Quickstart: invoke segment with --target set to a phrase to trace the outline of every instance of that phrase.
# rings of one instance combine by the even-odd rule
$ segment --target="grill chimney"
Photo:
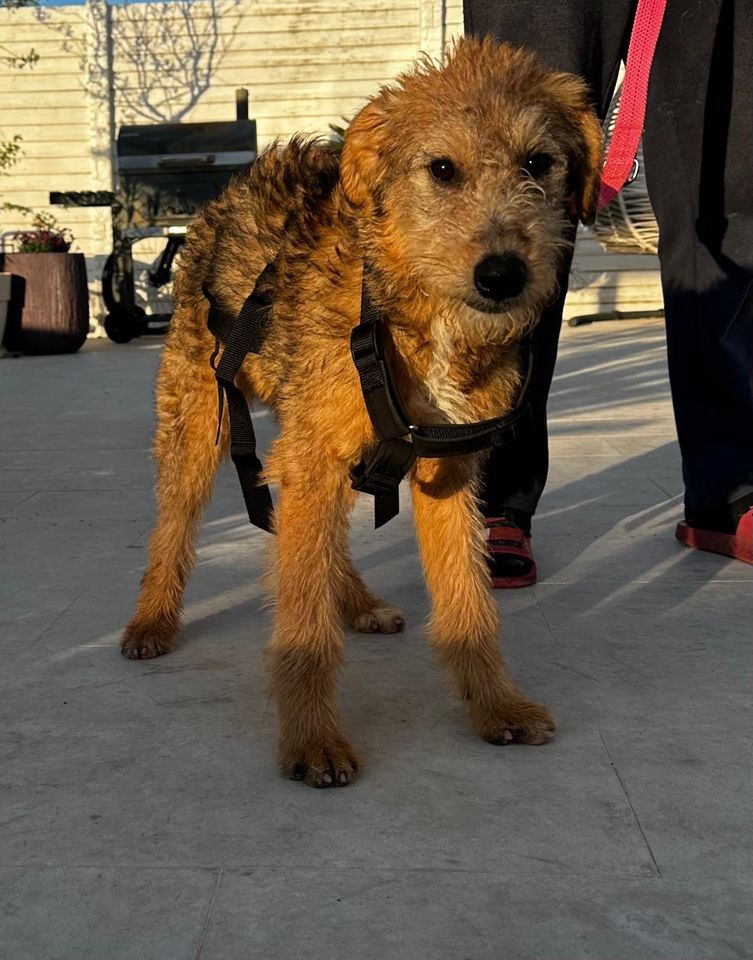
[[[238,88],[236,91],[236,120],[247,120],[249,115],[249,96],[247,88]]]

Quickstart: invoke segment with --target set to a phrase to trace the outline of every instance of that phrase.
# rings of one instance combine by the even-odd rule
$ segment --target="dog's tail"
[[[175,288],[176,303],[200,296],[204,285],[210,289],[224,311],[233,316],[237,312],[266,264],[273,260],[280,248],[286,228],[294,221],[304,222],[316,216],[316,209],[331,193],[337,181],[339,170],[339,157],[335,148],[323,139],[297,135],[284,145],[275,139],[260,155],[254,164],[239,171],[221,195],[204,206],[196,220],[189,229]]]

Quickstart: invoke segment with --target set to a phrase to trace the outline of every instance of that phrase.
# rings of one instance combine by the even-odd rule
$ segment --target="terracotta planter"
[[[18,351],[28,354],[54,354],[76,352],[85,341],[89,327],[88,289],[84,254],[78,253],[16,253],[4,255],[0,260],[1,270],[12,275],[12,290],[3,344],[10,351]]]
[[[0,272],[0,345],[2,345],[3,340],[7,314],[7,309],[11,294],[11,276]]]

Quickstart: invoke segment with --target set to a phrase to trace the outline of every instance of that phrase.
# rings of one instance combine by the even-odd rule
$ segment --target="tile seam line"
[[[672,494],[667,490],[657,481],[653,478],[648,478],[650,483],[651,483],[662,493],[666,496],[668,500],[676,500],[680,498],[683,494]]]
[[[121,492],[125,490],[133,490],[140,492],[152,489],[153,484],[144,483],[143,485],[126,484],[115,487],[98,486],[92,487],[62,487],[50,485],[50,488],[39,487],[27,495],[27,498],[38,493],[74,494],[83,493],[112,493]],[[6,492],[12,493],[16,492],[22,494],[27,492],[25,490],[15,491],[4,488]]]
[[[104,447],[94,444],[88,446],[80,447],[65,446],[61,447],[4,447],[5,453],[20,454],[53,453],[68,452],[81,453],[117,451],[140,452],[147,454],[149,453],[149,447],[139,446],[120,446]],[[18,468],[5,468],[8,469],[26,469],[23,467]]]
[[[41,632],[34,637],[34,639],[29,642],[29,646],[37,644],[48,631],[52,629],[55,625],[76,602],[83,596],[86,591],[82,590],[74,596],[64,608],[56,615],[52,621],[43,628]]]
[[[126,549],[136,548],[146,546],[139,542],[145,534],[154,525],[151,522],[140,528],[139,533],[126,545]],[[197,566],[201,561],[197,559]],[[197,551],[197,558],[198,556],[198,549]],[[138,520],[133,522],[139,522]]]
[[[224,867],[220,867],[214,889],[212,894],[196,951],[194,956],[194,960],[199,960],[201,954],[203,950],[209,926],[213,912],[221,881],[224,874]]]
[[[478,876],[503,881],[540,882],[560,882],[574,880],[590,880],[638,883],[653,883],[658,881],[674,883],[683,883],[693,879],[681,876],[665,876],[616,873],[595,874],[591,871],[563,874],[512,873],[470,868],[451,868],[438,866],[417,867],[373,867],[374,873],[407,874],[442,874],[452,876]],[[94,864],[58,863],[54,864],[0,864],[0,870],[10,871],[37,870],[88,870],[213,871],[219,869],[221,874],[235,874],[240,871],[252,873],[257,872],[265,874],[271,870],[288,871],[321,872],[321,865],[273,863],[230,863],[219,867],[215,864],[202,863],[160,864],[129,864],[107,863]],[[351,871],[362,874],[366,868],[362,865],[342,866],[327,865],[329,869],[339,872]],[[712,875],[703,879],[722,882],[728,877]]]
[[[543,608],[538,598],[534,594],[534,601],[545,624],[550,636],[551,640],[556,644],[556,639],[554,633]]]
[[[744,584],[748,585],[752,582],[750,577],[705,577],[699,576],[689,576],[667,581],[671,584],[682,584],[686,583],[699,584]],[[583,576],[575,576],[565,579],[543,578],[537,582],[536,588],[565,586],[570,584],[583,582]],[[624,583],[624,578],[605,576],[593,581],[603,584]],[[632,578],[631,584],[645,585],[654,583],[656,581],[645,578]]]
[[[2,515],[3,517],[7,517],[11,516],[13,510],[27,502],[30,499],[40,492],[40,491],[36,489],[26,494],[21,500],[17,502],[11,507],[9,512]],[[26,491],[17,491],[15,492],[23,495]],[[12,494],[15,491],[5,491]]]
[[[618,771],[618,770],[600,729],[598,733],[604,749],[620,786],[624,794],[642,838],[651,858],[658,879],[664,879],[651,847],[641,824],[623,780]]]

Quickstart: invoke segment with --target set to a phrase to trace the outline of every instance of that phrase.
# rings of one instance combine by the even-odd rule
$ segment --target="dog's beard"
[[[522,310],[526,311],[526,302],[527,298],[520,296],[508,299],[501,304],[478,296],[465,296],[460,298],[464,304],[477,312],[503,318],[508,318],[512,315]]]
[[[464,299],[458,302],[458,309],[452,312],[452,327],[457,339],[481,347],[488,344],[503,345],[520,340],[534,328],[545,306],[527,302],[524,298],[520,298],[518,303],[512,301],[501,310],[498,306],[493,310],[478,308]]]
[[[455,298],[457,306],[449,315],[457,332],[462,334],[469,342],[478,344],[491,343],[502,345],[522,339],[534,328],[544,311],[556,298],[559,288],[556,269],[539,270],[533,280],[519,296],[500,303],[486,300],[477,295],[466,293]]]
[[[459,339],[471,346],[492,343],[504,344],[519,340],[534,327],[542,313],[555,299],[559,290],[559,268],[561,248],[572,245],[562,242],[536,260],[526,258],[528,273],[527,286],[516,296],[500,302],[484,298],[476,289],[464,272],[460,277],[452,268],[450,258],[444,257],[434,262],[435,270],[432,276],[426,276],[425,263],[417,264],[412,273],[414,283],[433,304],[432,311],[446,317],[454,333],[460,334]]]

